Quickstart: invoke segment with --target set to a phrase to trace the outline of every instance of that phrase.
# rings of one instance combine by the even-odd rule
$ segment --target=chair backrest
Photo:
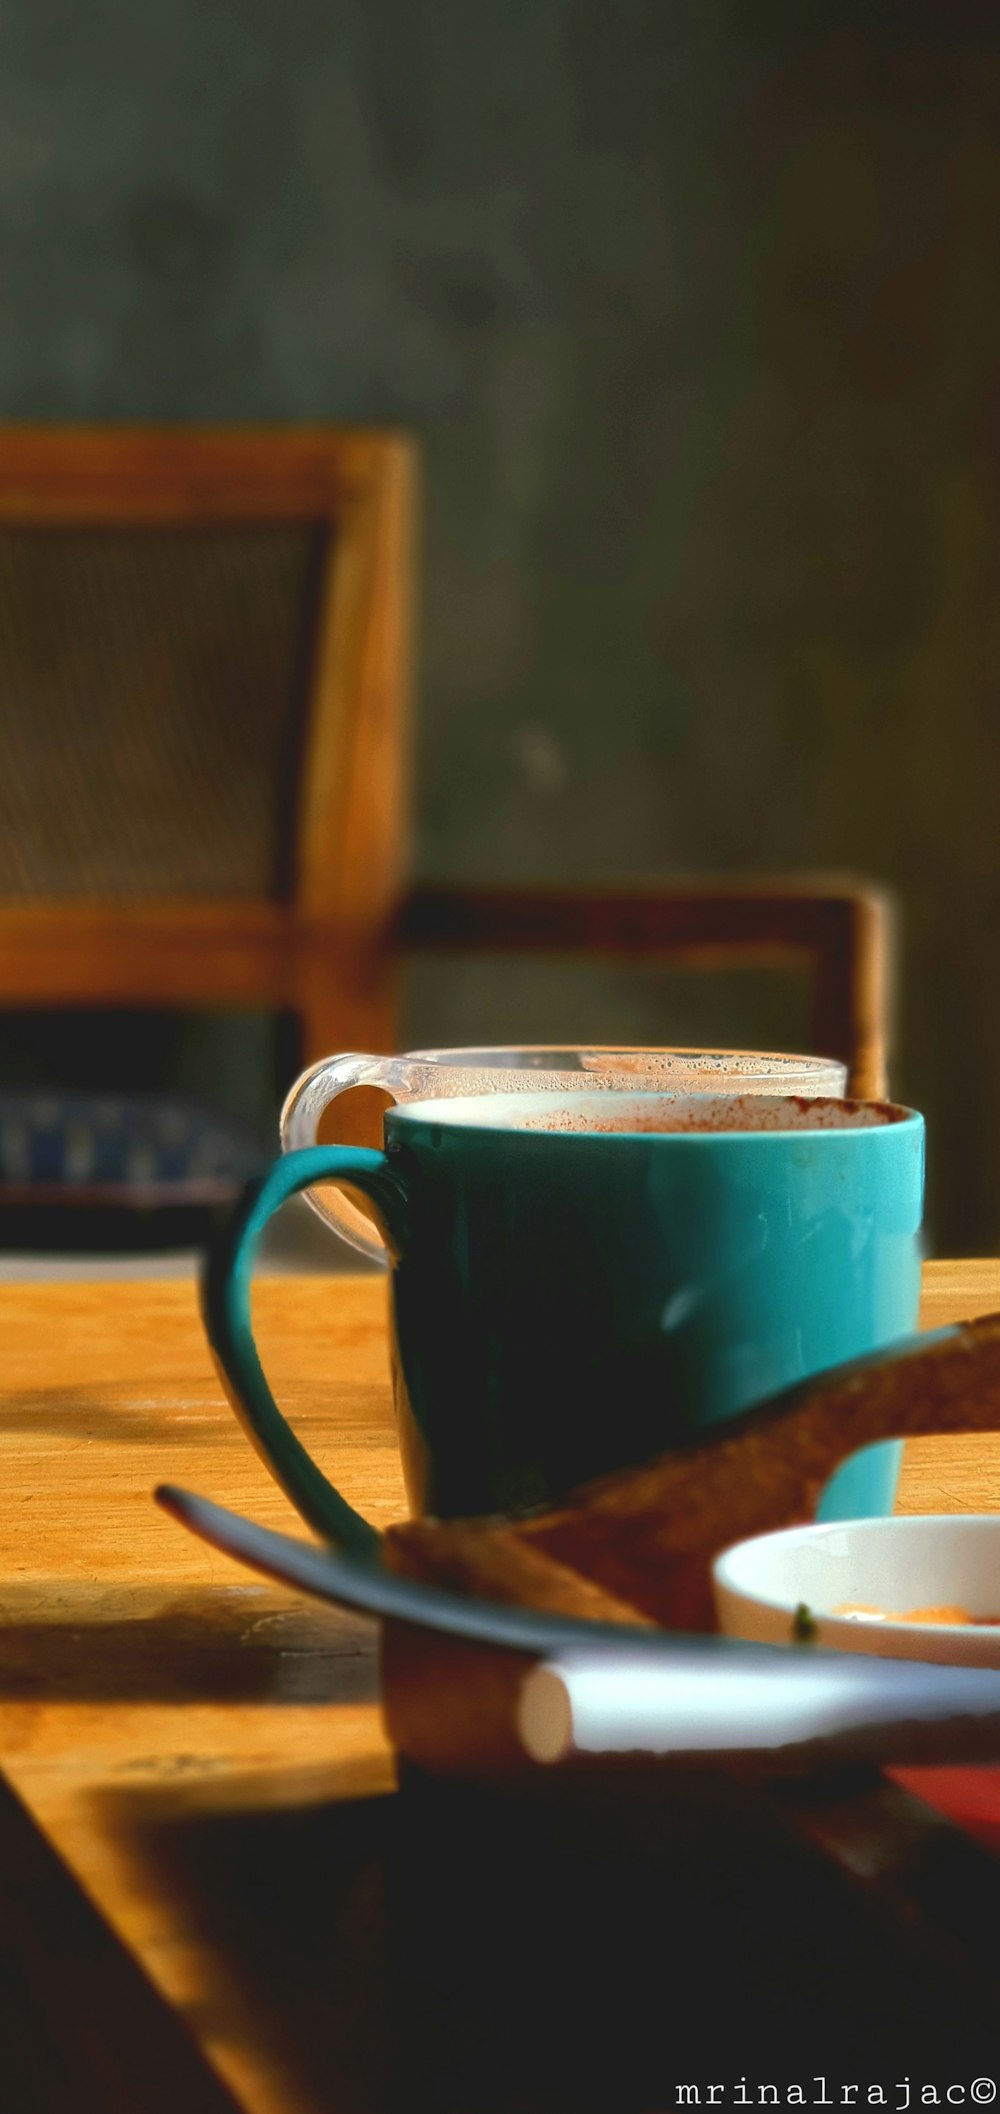
[[[401,915],[401,939],[413,952],[530,955],[655,964],[678,963],[713,973],[767,966],[804,969],[811,982],[811,1051],[845,1062],[851,1094],[884,1097],[893,1009],[894,906],[883,890],[860,878],[807,873],[794,875],[664,877],[657,882],[633,888],[512,888],[419,886],[410,892]]]
[[[293,1009],[300,1017],[307,1060],[339,1049],[386,1050],[395,1044],[395,971],[400,947],[683,961],[714,969],[750,961],[795,960],[814,971],[814,1048],[846,1059],[858,1090],[879,1093],[884,1077],[889,959],[885,900],[864,885],[815,878],[664,882],[641,891],[418,889],[407,896],[408,700],[414,453],[400,435],[345,429],[0,429],[0,1006],[99,1004]]]
[[[304,1015],[307,1049],[387,1038],[392,954],[382,942],[397,903],[406,855],[408,637],[413,464],[410,445],[397,434],[326,428],[242,430],[0,428],[0,1004],[138,1003],[290,1006]]]

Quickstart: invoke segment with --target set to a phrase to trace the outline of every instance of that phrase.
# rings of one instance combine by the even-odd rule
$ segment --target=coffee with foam
[[[517,1117],[516,1129],[576,1134],[661,1135],[755,1133],[786,1134],[800,1132],[866,1130],[905,1120],[907,1111],[892,1103],[756,1095],[620,1095],[594,1103],[542,1107]]]
[[[431,1097],[386,1110],[384,1154],[352,1144],[310,1149],[282,1159],[241,1205],[217,1247],[208,1279],[209,1326],[232,1395],[283,1483],[317,1532],[371,1561],[376,1533],[315,1469],[282,1421],[252,1345],[248,1299],[249,1258],[267,1214],[309,1183],[334,1180],[370,1199],[384,1228],[391,1270],[394,1396],[404,1475],[412,1508],[442,1519],[537,1510],[626,1465],[646,1461],[834,1366],[865,1357],[914,1330],[919,1309],[924,1139],[922,1118],[893,1104],[781,1094],[643,1091],[633,1086],[612,1091],[551,1090]]]

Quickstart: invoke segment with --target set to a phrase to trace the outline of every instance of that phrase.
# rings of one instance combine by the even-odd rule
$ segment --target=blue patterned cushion
[[[268,1155],[239,1126],[179,1097],[4,1088],[0,1090],[0,1193],[14,1191],[28,1199],[37,1192],[57,1193],[62,1201],[102,1200],[146,1205],[209,1204],[225,1201],[266,1164]]]

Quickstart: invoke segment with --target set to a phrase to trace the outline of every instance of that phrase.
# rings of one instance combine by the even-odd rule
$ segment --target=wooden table
[[[152,1506],[151,1488],[161,1479],[189,1486],[267,1523],[304,1531],[251,1450],[218,1389],[198,1318],[194,1289],[184,1282],[5,1286],[1,1289],[3,1516],[0,1585],[0,1755],[9,1789],[2,1809],[6,1905],[0,1910],[0,2107],[103,2111],[236,2106],[250,2114],[364,2114],[404,2105],[497,2114],[584,2103],[557,2093],[550,2050],[536,2073],[519,2057],[517,2021],[535,1999],[523,1976],[493,2003],[508,1970],[519,1899],[529,1954],[539,1922],[567,1914],[545,1887],[584,1886],[606,1998],[611,1956],[601,1950],[618,1918],[615,1959],[655,1862],[648,1834],[602,1835],[608,1815],[511,1819],[512,1809],[451,1795],[446,1807],[428,1786],[395,1797],[393,1761],[381,1730],[373,1627],[259,1582],[190,1538]],[[318,1458],[337,1463],[338,1482],[378,1524],[404,1509],[390,1407],[380,1279],[268,1279],[257,1288],[258,1338],[278,1393]],[[789,1878],[789,1917],[807,1918],[834,1883],[833,1907],[823,1909],[827,1960],[838,1914],[862,1980],[870,1946],[872,1973],[885,1979],[885,1940],[851,1919],[861,1913],[842,1873],[871,1861],[871,1841],[852,1838],[850,1786],[810,1806],[798,1799],[801,1834],[833,1854]],[[944,1510],[956,1502],[957,1478],[1000,1509],[1000,1441],[978,1440],[976,1458],[924,1441],[906,1503]],[[926,1272],[924,1323],[938,1323],[1000,1309],[1000,1262],[930,1263]],[[949,1973],[955,1929],[973,1898],[999,1928],[996,1872],[963,1836],[949,1848],[949,1885],[960,1888],[938,1931]],[[667,1915],[687,1902],[687,1951],[715,1945],[732,1903],[697,1935],[706,1868],[688,1871],[674,1832],[659,1876]],[[766,1828],[740,1881],[753,1917],[772,1893],[780,1858]],[[730,1888],[746,1815],[725,1811],[711,1819],[712,1841],[730,1845],[710,1884]],[[914,1833],[913,1809],[887,1789],[883,1816],[890,1864]],[[745,2041],[708,2076],[737,2075],[751,2062]],[[524,1894],[526,1845],[540,1875],[538,1901]],[[801,1937],[789,1953],[788,1974],[813,1956]],[[610,1843],[588,1868],[579,1843]],[[568,1947],[587,1918],[574,1904]],[[585,1980],[594,1949],[572,1965]]]

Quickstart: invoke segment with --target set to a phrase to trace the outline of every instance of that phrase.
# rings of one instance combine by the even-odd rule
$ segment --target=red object
[[[1000,1767],[977,1767],[893,1769],[885,1773],[907,1791],[961,1826],[987,1848],[1000,1852]]]

